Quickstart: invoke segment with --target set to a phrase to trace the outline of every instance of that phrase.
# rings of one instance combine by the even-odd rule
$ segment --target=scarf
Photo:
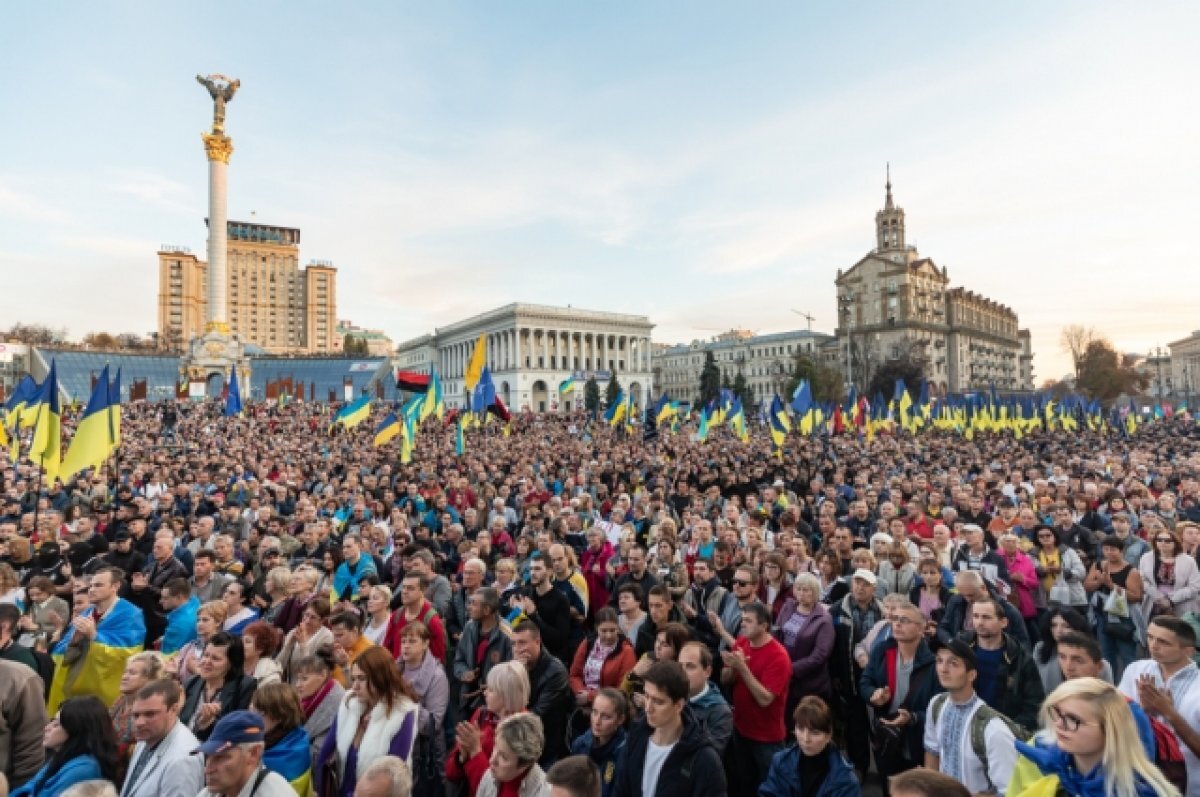
[[[1108,797],[1102,765],[1097,765],[1090,773],[1082,774],[1075,769],[1073,756],[1060,750],[1055,743],[1042,739],[1035,739],[1032,745],[1017,741],[1015,745],[1018,753],[1032,761],[1043,775],[1053,775],[1057,777],[1061,788],[1071,797]],[[1138,797],[1156,797],[1156,791],[1135,774],[1135,787]]]
[[[301,699],[301,707],[306,721],[311,718],[316,709],[323,701],[327,697],[333,686],[334,680],[330,677],[318,690],[318,691],[309,697]]]

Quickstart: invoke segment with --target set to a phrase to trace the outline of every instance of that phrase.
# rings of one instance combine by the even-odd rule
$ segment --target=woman
[[[117,746],[112,723],[103,702],[96,697],[88,696],[68,699],[62,703],[56,716],[50,720],[44,731],[43,744],[49,754],[46,762],[33,778],[11,793],[12,797],[57,797],[74,784],[97,779],[117,782]]]
[[[411,686],[419,702],[418,736],[413,757],[414,794],[426,797],[443,792],[444,733],[443,724],[449,702],[449,685],[445,669],[430,650],[431,635],[428,627],[418,620],[407,623],[401,633],[401,659],[397,662],[401,673]]]
[[[793,713],[795,744],[774,755],[766,778],[758,791],[758,797],[791,797],[798,795],[817,797],[861,797],[862,791],[853,768],[833,742],[833,715],[825,701],[815,696],[808,696],[799,702]]]
[[[324,624],[330,613],[330,603],[325,597],[318,597],[311,600],[305,608],[300,623],[286,636],[280,652],[276,658],[282,668],[285,675],[290,678],[292,674],[290,667],[291,662],[314,653],[318,647],[327,645],[332,649],[334,642],[333,634]]]
[[[183,709],[180,713],[180,721],[190,728],[200,741],[206,741],[218,718],[231,711],[248,709],[256,686],[254,678],[244,674],[244,651],[241,639],[223,631],[214,635],[205,647],[199,666],[199,674],[186,685]]]
[[[495,567],[495,579],[492,586],[500,595],[502,605],[508,605],[508,597],[521,586],[517,579],[517,564],[514,558],[505,557],[497,561]]]
[[[792,586],[791,595],[785,602],[778,618],[777,637],[787,650],[792,664],[792,670],[785,717],[804,699],[812,694],[828,700],[832,697],[829,663],[835,640],[835,632],[831,613],[819,602],[820,584],[816,577],[806,572],[796,576]]]
[[[578,645],[570,668],[569,683],[576,700],[576,705],[582,708],[590,707],[597,691],[605,687],[619,687],[626,673],[633,669],[637,661],[632,644],[621,633],[616,612],[611,607],[604,607],[594,617],[596,631]]]
[[[958,546],[952,536],[949,526],[943,523],[939,523],[934,526],[932,543],[939,565],[947,569],[952,569],[953,560]]]
[[[1043,731],[1029,744],[1016,742],[1019,758],[1006,792],[1009,797],[1025,797],[1029,795],[1057,794],[1075,797],[1177,797],[1178,791],[1146,756],[1130,709],[1125,699],[1112,685],[1095,678],[1079,678],[1062,683],[1046,698],[1041,712]]]
[[[334,546],[326,549],[322,558],[322,567],[317,584],[314,589],[316,594],[326,595],[330,593],[333,585],[336,572],[342,561],[342,555],[340,546]]]
[[[1038,582],[1035,565],[1028,555],[1020,550],[1018,536],[1010,532],[1005,532],[999,538],[999,552],[1006,565],[1010,584],[1013,593],[1010,602],[1014,603],[1024,621],[1031,639],[1036,639]]]
[[[607,539],[604,531],[600,526],[592,525],[586,532],[587,546],[581,557],[581,570],[587,583],[591,613],[608,604],[609,594],[606,573],[606,564],[613,554],[613,547]],[[497,580],[499,580],[499,566],[497,562]],[[497,585],[498,590],[503,597],[503,590]]]
[[[653,650],[645,653],[625,676],[621,683],[620,688],[632,701],[639,710],[644,706],[643,682],[642,677],[654,662],[665,660],[676,661],[683,646],[690,638],[689,628],[681,623],[671,622],[657,632]]]
[[[1086,570],[1076,550],[1060,542],[1058,533],[1053,527],[1042,525],[1036,528],[1034,554],[1035,571],[1040,581],[1039,606],[1061,605],[1069,606],[1082,613],[1086,613],[1087,598],[1083,583],[1086,577]]]
[[[318,789],[323,797],[352,797],[359,777],[376,758],[391,755],[402,759],[411,768],[419,714],[416,696],[397,668],[390,652],[374,645],[362,652],[351,665],[351,687],[339,707],[337,717],[327,736],[320,754]]]
[[[468,794],[475,795],[486,770],[493,751],[496,728],[504,719],[526,711],[530,693],[530,684],[525,666],[515,660],[495,665],[488,673],[485,694],[485,705],[476,710],[469,721],[459,723],[456,729],[456,743],[446,758],[445,771],[446,778],[453,783],[466,784]]]
[[[133,655],[127,660],[119,685],[119,695],[109,711],[116,737],[119,768],[123,771],[128,762],[136,741],[133,731],[132,705],[137,692],[148,683],[163,677],[164,667],[162,657],[157,653],[149,651]]]
[[[277,661],[272,657],[276,654],[279,643],[279,631],[266,620],[257,620],[246,627],[242,635],[244,654],[244,671],[246,675],[253,677],[260,686],[269,683],[276,683],[282,681],[282,669]]]
[[[366,605],[366,620],[362,633],[364,637],[374,644],[381,645],[385,637],[391,616],[390,606],[393,594],[390,588],[384,585],[375,585],[368,591]]]
[[[300,622],[305,608],[315,595],[315,590],[320,579],[320,573],[313,567],[306,565],[302,565],[291,572],[289,583],[290,596],[284,602],[275,619],[275,624],[285,635],[294,629]]]
[[[881,560],[879,564],[876,594],[880,596],[894,593],[907,596],[910,592],[916,579],[916,571],[910,560],[908,549],[904,542],[898,541],[889,546],[885,558]]]
[[[920,609],[926,620],[935,624],[939,622],[951,597],[951,593],[943,581],[943,569],[935,558],[921,559],[918,573],[921,580],[911,588],[908,599]]]
[[[249,624],[258,619],[259,615],[257,610],[247,605],[247,595],[245,585],[238,581],[230,581],[225,587],[222,594],[222,600],[226,603],[228,614],[222,629],[234,635],[240,635]]]
[[[1058,642],[1065,634],[1073,631],[1092,636],[1092,632],[1086,619],[1078,612],[1068,607],[1052,607],[1042,617],[1039,630],[1040,641],[1034,645],[1033,656],[1044,686],[1044,690],[1048,694],[1064,681],[1064,677],[1058,662],[1057,649]],[[1105,660],[1102,664],[1102,677],[1105,681],[1112,682],[1112,670],[1109,662]]]
[[[773,620],[778,618],[780,612],[792,593],[791,583],[787,570],[787,561],[781,553],[773,552],[766,555],[762,567],[762,575],[757,592],[759,601],[765,604],[771,612]]]
[[[262,764],[269,771],[277,773],[290,783],[300,797],[309,797],[312,793],[312,763],[309,737],[304,725],[305,719],[296,690],[289,685],[277,681],[260,686],[255,692],[249,707],[263,718],[265,734]]]
[[[520,797],[540,797],[550,792],[544,774],[537,762],[544,748],[544,738],[542,720],[535,715],[525,713],[506,718],[497,726],[494,750],[489,761],[489,766],[479,785],[476,797],[498,797],[502,794]]]
[[[279,566],[271,569],[265,576],[264,585],[268,606],[262,611],[262,620],[275,625],[286,608],[291,591],[291,582],[292,572],[286,567]]]
[[[44,639],[54,633],[56,627],[52,618],[55,614],[61,619],[69,618],[71,614],[69,604],[62,598],[57,596],[55,585],[49,577],[40,576],[31,579],[27,587],[27,613],[21,618],[20,625],[21,630]]]
[[[849,591],[849,585],[843,575],[843,566],[838,553],[830,549],[824,549],[819,551],[816,558],[819,582],[821,587],[821,602],[827,606],[834,605],[843,599]]]
[[[1137,636],[1140,605],[1145,593],[1140,572],[1124,558],[1124,541],[1114,535],[1103,538],[1101,545],[1102,558],[1090,569],[1085,586],[1089,593],[1105,660],[1112,663],[1115,681],[1119,682],[1126,666],[1137,658]]]
[[[199,675],[199,666],[204,648],[212,637],[221,631],[224,622],[228,614],[227,606],[223,601],[215,600],[201,605],[197,612],[197,639],[184,645],[176,658],[177,675],[180,682],[185,688],[192,679]]]
[[[1178,537],[1167,529],[1155,532],[1152,550],[1143,555],[1138,567],[1144,586],[1143,610],[1147,620],[1161,614],[1172,614],[1181,617],[1190,611],[1195,611],[1200,603],[1200,574],[1195,559],[1182,551],[1182,545]]]
[[[621,631],[625,638],[631,640],[636,640],[639,632],[648,615],[641,607],[643,592],[639,584],[628,582],[620,587],[617,594],[618,614],[618,623]]]
[[[6,603],[15,605],[24,612],[25,600],[25,592],[13,567],[5,563],[0,563],[0,603]],[[13,538],[10,542],[10,548],[13,541],[21,538]]]
[[[675,544],[671,539],[662,538],[658,541],[654,549],[654,553],[649,564],[650,570],[664,587],[668,587],[673,603],[678,604],[686,593],[690,584],[690,579],[687,566],[678,560]]]
[[[333,676],[335,667],[331,645],[318,647],[314,654],[296,659],[293,665],[294,675],[292,681],[300,700],[301,709],[305,717],[304,726],[310,738],[310,752],[315,772],[321,747],[336,717],[339,706],[345,694],[345,690]]]

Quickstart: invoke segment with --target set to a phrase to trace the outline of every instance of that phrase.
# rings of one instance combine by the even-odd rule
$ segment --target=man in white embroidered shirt
[[[974,692],[974,683],[977,673],[975,655],[971,645],[956,639],[939,645],[936,654],[936,671],[940,684],[947,691],[931,701],[926,717],[924,744],[926,768],[941,771],[965,785],[972,794],[1005,794],[1016,760],[1013,732],[1003,717],[988,707]]]

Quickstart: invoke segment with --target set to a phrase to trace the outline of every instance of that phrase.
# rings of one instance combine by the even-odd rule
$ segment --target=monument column
[[[215,331],[228,334],[227,293],[228,278],[227,261],[227,174],[228,162],[233,150],[232,140],[222,132],[215,129],[212,133],[202,134],[209,166],[209,177],[207,297],[206,331]]]

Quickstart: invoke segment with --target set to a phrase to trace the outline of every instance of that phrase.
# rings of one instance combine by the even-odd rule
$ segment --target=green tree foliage
[[[1119,396],[1138,393],[1148,385],[1149,378],[1135,370],[1133,356],[1119,354],[1107,339],[1101,338],[1090,342],[1079,362],[1079,376],[1076,383],[1076,389],[1093,399],[1108,403]]]
[[[739,372],[733,382],[731,388],[735,396],[739,398],[745,411],[748,415],[757,403],[752,391],[747,383],[743,374]]]
[[[892,399],[896,381],[902,378],[906,386],[915,399],[922,380],[925,376],[925,362],[907,352],[898,357],[887,360],[876,369],[868,386],[866,394],[869,399],[881,393],[888,402]]]
[[[347,332],[344,337],[343,342],[343,354],[347,356],[364,356],[369,354],[368,344],[365,338],[359,337]]]
[[[704,364],[700,377],[700,395],[696,406],[703,407],[718,397],[721,385],[721,373],[716,364],[714,354],[710,351],[706,351]]]
[[[785,395],[781,397],[785,403],[790,403],[791,398],[802,379],[809,380],[815,402],[840,402],[844,394],[843,378],[841,372],[834,368],[820,364],[803,352],[797,356],[795,366],[787,385]]]
[[[590,412],[594,413],[598,411],[600,407],[600,391],[598,383],[594,376],[588,379],[584,387],[584,401],[586,409]]]
[[[621,390],[621,386],[615,368],[614,368],[607,385],[605,396],[605,402],[606,406],[611,406],[617,399]]]

